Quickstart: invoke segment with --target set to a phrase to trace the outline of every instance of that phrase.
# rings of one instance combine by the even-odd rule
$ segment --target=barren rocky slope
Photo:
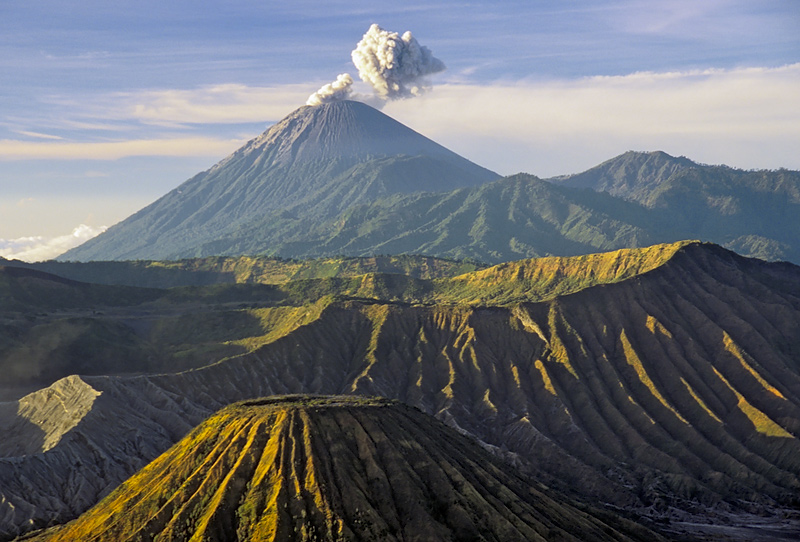
[[[248,541],[381,540],[482,540],[498,542],[560,540],[653,540],[659,538],[634,523],[611,517],[603,521],[586,508],[582,511],[557,499],[517,474],[471,439],[461,435],[418,410],[384,399],[361,399],[353,397],[285,396],[234,404],[217,413],[74,522],[36,538],[43,541],[142,541],[156,539]]]
[[[437,274],[475,266],[419,257],[287,262],[248,258],[155,263],[141,267],[123,262],[95,262],[75,265],[56,263],[55,270],[67,269],[108,283],[121,271],[123,276],[151,276],[149,271],[170,270],[178,272],[171,276],[192,285],[195,272],[203,279],[210,273],[227,275],[237,283],[157,290],[81,283],[29,268],[0,267],[0,374],[0,400],[11,400],[72,374],[95,375],[172,372],[203,366],[223,358],[245,353],[315,318],[320,309],[335,299],[352,298],[411,303],[444,303],[493,304],[537,300],[579,290],[589,285],[616,281],[656,265],[682,245],[678,244],[575,258],[554,258],[505,264],[485,273],[464,273],[455,278],[435,278]]]
[[[576,496],[668,520],[672,511],[792,509],[800,489],[800,267],[742,258],[717,246],[693,243],[677,247],[628,275],[615,263],[605,271],[620,281],[591,286],[546,301],[491,304],[414,305],[376,301],[335,301],[297,329],[247,354],[201,369],[170,375],[129,377],[74,377],[57,383],[25,409],[6,405],[3,421],[8,441],[40,432],[40,441],[54,444],[44,453],[19,456],[14,447],[0,463],[0,516],[5,534],[74,517],[217,409],[237,400],[285,393],[356,394],[394,397],[474,436],[545,483]],[[96,396],[89,406],[67,410],[77,421],[58,437],[37,412],[50,412],[52,401],[70,406],[69,394],[87,394]],[[587,277],[601,274],[601,267],[624,260],[611,254],[583,270]],[[517,268],[517,276],[536,277],[535,260]],[[556,267],[566,276],[579,267],[566,260]],[[497,284],[509,279],[497,270]]]

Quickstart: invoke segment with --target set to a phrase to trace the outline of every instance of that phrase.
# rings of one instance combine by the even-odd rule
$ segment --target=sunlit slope
[[[293,280],[338,277],[349,277],[372,273],[386,273],[401,274],[422,279],[433,279],[453,276],[485,267],[476,263],[413,255],[387,255],[357,258],[342,257],[302,260],[247,256],[229,257],[221,256],[170,261],[151,261],[145,260],[127,261],[67,262],[49,261],[29,264],[0,260],[4,264],[31,268],[75,280],[92,283],[158,288],[167,288],[183,286],[197,286],[226,283],[269,284],[282,284]]]
[[[386,303],[377,299],[328,299],[313,316],[252,347],[252,352],[179,374],[125,378],[83,377],[85,383],[100,394],[81,418],[45,455],[0,461],[0,486],[6,504],[0,506],[5,532],[19,532],[33,518],[37,524],[70,518],[93,503],[91,494],[121,481],[156,450],[218,408],[243,399],[286,393],[355,394],[387,396],[408,403],[497,447],[550,486],[649,514],[668,515],[670,506],[703,511],[703,506],[792,506],[800,486],[800,267],[745,259],[714,245],[691,243],[676,247],[656,247],[651,254],[641,254],[641,267],[626,262],[628,253],[598,255],[594,267],[553,260],[554,269],[585,269],[580,291],[555,297],[514,294],[515,303],[435,304]],[[470,287],[470,294],[490,289],[493,272],[479,271],[482,287]],[[79,500],[66,479],[80,480]],[[536,273],[526,267],[522,273],[537,284]],[[101,466],[90,460],[99,453],[106,458]]]
[[[504,263],[487,269],[469,273],[452,279],[441,281],[439,299],[472,304],[505,304],[542,300],[576,292],[592,286],[617,282],[648,272],[665,263],[683,248],[698,243],[687,241],[635,249],[624,249],[612,252],[569,257],[550,257]]]
[[[336,299],[368,299],[383,302],[499,305],[541,300],[595,285],[621,280],[647,271],[667,260],[686,243],[681,243],[588,256],[523,260],[452,278],[422,279],[474,265],[424,258],[386,258],[291,262],[255,259],[218,259],[222,268],[235,275],[238,284],[220,284],[164,290],[116,287],[79,283],[34,270],[8,267],[0,269],[0,297],[6,300],[0,312],[4,324],[0,332],[0,366],[5,374],[4,387],[44,386],[70,374],[117,374],[143,372],[173,372],[196,367],[248,351],[274,339],[317,316],[320,307]],[[183,274],[204,276],[215,263],[194,260],[163,265],[169,269],[180,268]],[[75,264],[83,269],[119,268],[127,262]],[[396,273],[353,274],[366,269],[407,270],[408,275]],[[146,268],[131,274],[132,267],[124,268],[131,278],[149,276]],[[55,268],[69,268],[70,264],[55,263]],[[332,275],[328,278],[301,278],[305,276]],[[273,280],[279,284],[249,284]],[[193,272],[181,265],[196,266]]]
[[[547,302],[523,304],[513,308],[417,307],[378,305],[332,306],[314,323],[257,352],[259,363],[252,357],[224,364],[224,371],[236,371],[236,380],[251,382],[253,394],[306,390],[393,396],[452,422],[485,440],[523,455],[558,478],[595,494],[607,493],[613,484],[599,485],[596,477],[582,475],[574,463],[605,474],[610,471],[637,490],[630,492],[615,488],[616,498],[630,497],[652,503],[741,498],[760,502],[791,500],[798,490],[800,411],[797,349],[800,345],[800,287],[797,268],[745,260],[716,247],[690,244],[657,269],[628,281],[591,288]],[[186,376],[215,396],[225,395],[221,377],[208,378],[201,371]],[[274,377],[257,381],[264,369]]]
[[[574,478],[578,472],[566,467],[574,460],[597,471],[618,470],[622,479],[638,488],[634,498],[669,499],[787,499],[798,489],[800,410],[797,350],[800,345],[800,284],[797,267],[746,260],[711,245],[688,245],[655,270],[619,283],[599,286],[549,301],[506,308],[428,307],[352,304],[328,307],[317,320],[247,357],[184,376],[179,389],[205,389],[212,397],[224,397],[229,385],[220,373],[227,370],[242,391],[254,395],[298,391],[365,393],[398,398],[452,422],[485,440],[521,454],[564,480]],[[603,493],[588,477],[575,487]]]
[[[611,525],[552,497],[516,474],[473,441],[419,411],[389,400],[342,397],[288,396],[235,404],[213,416],[73,523],[37,540],[61,541],[220,540],[230,541],[401,540],[494,540],[499,542],[549,540],[654,540],[658,537],[631,523],[612,519]]]

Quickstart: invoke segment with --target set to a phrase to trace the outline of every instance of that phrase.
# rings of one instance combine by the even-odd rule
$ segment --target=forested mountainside
[[[628,152],[581,173],[544,180],[526,173],[503,178],[471,162],[363,103],[345,101],[298,109],[210,169],[200,173],[105,232],[58,257],[60,261],[169,260],[223,256],[274,256],[284,258],[368,257],[383,254],[420,254],[441,258],[470,259],[491,264],[534,257],[568,256],[692,239],[714,242],[744,254],[770,260],[800,261],[800,171],[744,171],[722,166],[705,166],[661,152]]]

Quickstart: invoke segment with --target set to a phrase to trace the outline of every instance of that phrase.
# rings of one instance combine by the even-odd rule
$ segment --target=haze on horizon
[[[312,91],[353,69],[350,52],[373,23],[399,34],[409,31],[448,68],[430,75],[431,90],[413,99],[388,102],[383,112],[477,163],[505,175],[523,171],[544,177],[581,171],[628,150],[661,150],[705,163],[722,163],[739,168],[800,169],[797,143],[800,139],[800,7],[791,0],[748,1],[645,1],[559,2],[509,2],[465,8],[452,1],[399,4],[387,10],[366,2],[300,2],[281,7],[246,1],[196,5],[182,0],[168,3],[88,0],[75,7],[51,0],[34,3],[10,0],[0,8],[0,59],[4,80],[0,113],[0,256],[44,259],[122,219],[219,160],[304,103]],[[366,83],[356,82],[354,92],[370,92]]]

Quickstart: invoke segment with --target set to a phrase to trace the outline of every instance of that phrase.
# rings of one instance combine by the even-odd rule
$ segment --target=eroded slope
[[[249,353],[208,367],[179,374],[128,378],[85,377],[86,383],[101,394],[81,421],[44,455],[0,462],[6,532],[23,529],[32,518],[40,525],[66,519],[119,482],[211,412],[233,401],[282,393],[360,394],[392,397],[412,405],[484,441],[547,484],[586,498],[665,519],[676,509],[697,511],[794,506],[800,483],[800,268],[749,260],[712,245],[688,244],[629,278],[552,299],[498,307],[459,305],[418,306],[374,301],[340,301],[325,306],[317,316]],[[76,497],[73,483],[51,483],[70,477],[86,489]]]
[[[415,409],[386,400],[333,397],[290,396],[236,404],[217,413],[74,522],[36,540],[61,541],[84,540],[120,542],[159,539],[249,541],[378,540],[467,540],[506,541],[658,539],[654,534],[628,522],[612,519],[610,524],[554,498],[518,476],[474,442]]]

